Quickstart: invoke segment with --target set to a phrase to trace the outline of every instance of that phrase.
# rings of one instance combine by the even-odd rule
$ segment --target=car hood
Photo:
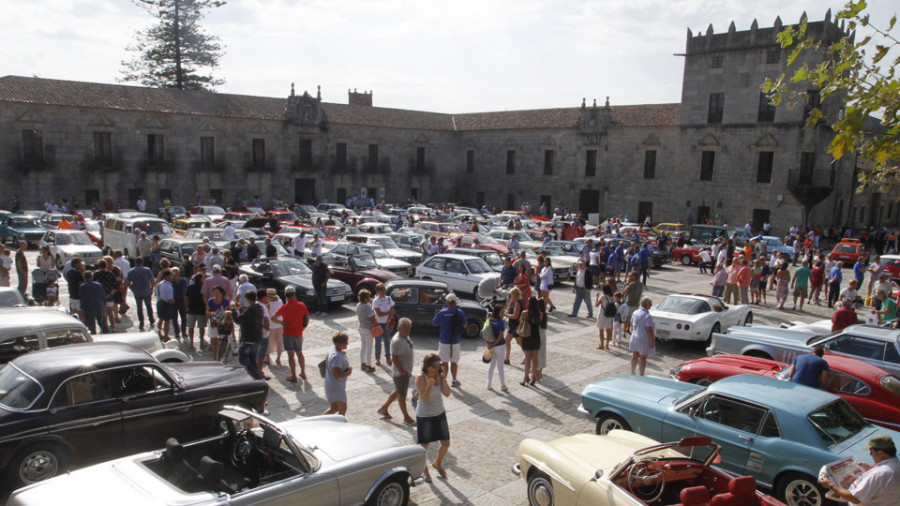
[[[93,255],[101,255],[102,251],[94,245],[63,245],[61,246],[57,246],[57,250],[63,252],[68,255],[73,255],[75,254],[84,255],[88,254]]]
[[[627,459],[636,450],[655,444],[655,442],[650,442],[642,436],[635,438],[629,437],[631,434],[620,431],[606,436],[600,436],[584,433],[551,441],[546,444],[573,461],[580,461],[579,468],[584,470],[588,479],[594,475],[597,469],[602,469],[607,472]]]
[[[840,459],[851,457],[856,461],[861,462],[869,462],[870,458],[868,450],[862,449],[872,436],[879,435],[887,435],[896,441],[898,436],[898,432],[888,429],[872,425],[869,425],[853,437],[841,443],[830,448],[831,452],[839,456]]]
[[[302,289],[306,289],[310,290],[313,289],[311,278],[307,276],[295,275],[291,275],[278,278],[286,285],[290,284],[298,287]],[[327,282],[326,289],[334,288],[335,289],[345,288],[347,292],[351,290],[348,284],[336,279],[329,278]]]
[[[412,266],[408,263],[399,259],[389,258],[380,258],[376,259],[376,263],[381,267],[387,269],[391,269],[408,268]]]
[[[420,255],[418,253],[408,250],[400,248],[386,248],[386,250],[391,257],[408,258],[419,257]]]
[[[787,365],[783,363],[763,358],[744,355],[719,355],[712,357],[704,357],[690,362],[684,365],[693,366],[713,367],[720,370],[727,370],[733,372],[733,374],[763,374],[767,376],[774,377],[776,370],[780,370]]]
[[[392,272],[381,269],[368,269],[362,270],[355,271],[356,274],[365,277],[369,277],[374,278],[380,280],[401,279],[401,276]]]
[[[279,424],[288,431],[295,440],[314,451],[317,457],[334,463],[343,461],[393,448],[403,447],[408,444],[392,433],[371,426],[347,423],[343,417],[334,417],[329,416],[295,420]]]
[[[670,404],[676,400],[703,389],[703,387],[688,383],[680,382],[665,378],[646,376],[622,376],[600,380],[587,386],[582,395],[590,397],[595,396],[603,398],[621,398],[622,392],[628,392],[629,402],[636,402]]]
[[[182,377],[184,389],[195,389],[213,385],[244,383],[253,381],[243,366],[233,365],[224,365],[215,361],[197,361],[188,363],[173,363],[165,364]]]

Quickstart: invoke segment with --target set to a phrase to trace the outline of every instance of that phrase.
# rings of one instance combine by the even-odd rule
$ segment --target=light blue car
[[[41,226],[37,217],[28,215],[4,215],[0,220],[0,241],[4,242],[8,242],[15,245],[22,241],[26,242],[30,245],[37,245],[45,234],[47,229]]]
[[[823,505],[825,490],[818,486],[816,476],[823,465],[848,457],[865,462],[871,462],[863,447],[874,434],[887,434],[900,444],[900,433],[871,425],[846,401],[833,394],[794,383],[753,375],[739,375],[722,379],[705,388],[696,385],[658,377],[624,376],[600,380],[587,386],[582,393],[582,404],[578,409],[595,421],[597,434],[605,434],[614,429],[627,429],[659,441],[673,441],[692,436],[708,436],[722,447],[722,469],[737,475],[753,475],[761,485],[772,488],[779,499],[792,506]]]

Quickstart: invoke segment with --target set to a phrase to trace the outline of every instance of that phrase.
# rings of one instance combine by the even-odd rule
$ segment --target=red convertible
[[[900,379],[884,370],[861,360],[845,356],[826,353],[825,357],[831,370],[830,378],[826,386],[826,390],[844,398],[864,417],[872,423],[894,430],[900,430]],[[717,355],[710,357],[704,357],[683,363],[671,370],[671,376],[677,380],[706,385],[725,377],[741,374],[753,374],[781,379],[787,381],[790,374],[790,365],[782,362],[757,357],[742,355]]]
[[[699,249],[689,245],[686,245],[682,247],[676,247],[672,249],[673,258],[676,262],[680,262],[684,265],[700,264],[701,259],[699,253]]]

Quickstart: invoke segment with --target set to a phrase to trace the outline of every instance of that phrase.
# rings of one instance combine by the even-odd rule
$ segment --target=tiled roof
[[[267,120],[279,120],[283,118],[287,98],[275,98],[215,93],[204,91],[191,91],[10,76],[0,77],[0,101],[91,108]],[[452,115],[440,113],[329,103],[321,103],[329,123],[377,127],[448,131],[457,130],[567,129],[576,128],[580,112],[579,107],[553,109],[491,112]],[[615,106],[611,108],[613,123],[623,126],[678,126],[680,104],[655,104],[647,105]]]

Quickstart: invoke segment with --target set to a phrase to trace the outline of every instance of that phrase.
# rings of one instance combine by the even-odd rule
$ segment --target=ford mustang
[[[547,442],[528,438],[519,443],[518,461],[513,467],[513,473],[526,479],[529,505],[535,506],[566,505],[603,506],[646,504],[709,504],[713,498],[725,504],[782,505],[779,501],[756,490],[756,481],[752,476],[734,477],[712,466],[719,458],[720,447],[708,437],[687,437],[675,442],[661,444],[649,438],[625,430],[613,430],[605,435],[580,434]]]
[[[408,502],[410,484],[422,474],[425,463],[425,451],[421,446],[408,444],[390,432],[367,426],[347,423],[343,416],[313,416],[277,424],[264,417],[238,407],[229,407],[219,412],[219,424],[225,429],[220,435],[183,443],[173,437],[166,440],[164,449],[138,454],[99,464],[15,491],[9,498],[8,506],[48,504],[65,497],[89,498],[92,505],[129,505],[174,504],[185,505],[332,504],[403,505]]]
[[[867,453],[862,448],[871,436],[882,433],[900,441],[900,433],[871,425],[847,402],[833,394],[794,383],[753,375],[738,375],[722,379],[706,387],[659,377],[627,376],[598,380],[584,389],[580,408],[596,425],[596,433],[603,435],[614,429],[632,430],[653,439],[670,441],[692,436],[708,436],[722,446],[720,466],[730,473],[753,475],[762,486],[774,488],[776,497],[792,506],[823,505],[825,490],[818,485],[816,477],[821,466],[848,457],[864,462]]]
[[[655,336],[661,340],[681,340],[710,342],[714,333],[722,332],[736,325],[746,325],[753,322],[753,315],[749,305],[726,306],[720,298],[714,296],[698,294],[674,294],[668,296],[658,305],[650,310],[656,324]]]

